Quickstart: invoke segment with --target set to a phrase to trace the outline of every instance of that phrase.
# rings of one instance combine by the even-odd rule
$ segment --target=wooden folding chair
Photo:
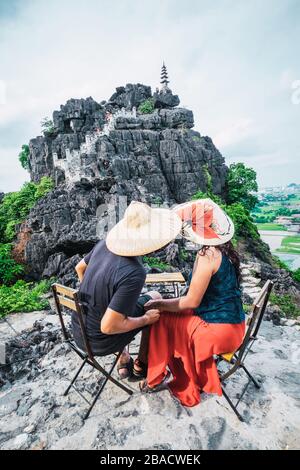
[[[85,315],[83,307],[78,298],[78,292],[75,290],[65,286],[56,283],[52,285],[52,290],[56,308],[60,321],[64,340],[75,353],[82,359],[82,363],[77,371],[70,384],[63,395],[67,395],[72,386],[78,394],[90,405],[83,419],[87,419],[90,413],[108,381],[110,381],[130,395],[132,395],[133,391],[125,386],[119,381],[112,376],[113,371],[117,363],[122,351],[113,354],[116,356],[110,369],[107,371],[102,367],[96,359],[93,353],[87,336],[84,319]],[[74,386],[75,382],[86,364],[87,364],[99,371],[105,378],[99,389],[95,394],[91,402]],[[85,347],[85,351],[81,350],[76,344],[65,324],[62,309],[65,307],[77,313]]]
[[[222,374],[220,372],[220,379],[222,386],[222,391],[224,397],[239,419],[241,421],[245,421],[238,411],[237,407],[246,392],[248,385],[252,382],[258,390],[260,385],[251,374],[245,365],[245,360],[255,341],[260,327],[273,285],[272,281],[268,280],[263,287],[254,302],[251,313],[246,322],[246,332],[242,343],[238,350],[230,353],[219,355],[217,359],[217,365],[224,361],[231,366],[226,372]],[[227,379],[240,369],[244,371],[248,377],[248,381],[245,386],[236,403],[234,404],[227,394],[224,389]]]

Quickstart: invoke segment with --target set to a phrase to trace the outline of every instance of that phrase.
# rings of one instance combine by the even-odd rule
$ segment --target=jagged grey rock
[[[39,181],[42,176],[51,176],[55,182],[55,189],[36,204],[31,211],[25,224],[20,227],[19,240],[21,245],[24,230],[31,238],[25,245],[24,260],[29,269],[28,276],[34,278],[55,276],[67,283],[72,284],[74,262],[94,245],[98,238],[104,236],[108,221],[107,212],[98,209],[103,206],[116,205],[119,196],[126,197],[128,203],[134,199],[154,204],[165,203],[169,205],[186,201],[199,190],[203,191],[207,189],[209,171],[214,194],[224,194],[227,169],[222,156],[209,137],[204,137],[192,129],[194,124],[192,111],[176,107],[180,100],[170,91],[154,95],[161,100],[159,106],[150,114],[139,113],[139,105],[152,96],[150,87],[140,84],[128,84],[124,87],[119,87],[109,100],[99,103],[90,97],[86,99],[71,99],[57,111],[53,113],[53,129],[30,141],[30,173],[32,181]],[[168,102],[162,100],[163,94]]]
[[[179,105],[180,101],[178,96],[177,95],[173,95],[170,89],[165,87],[161,90],[157,91],[153,94],[154,107],[157,108],[174,107]]]

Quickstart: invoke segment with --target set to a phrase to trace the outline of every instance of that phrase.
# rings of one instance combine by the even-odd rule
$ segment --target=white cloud
[[[252,136],[255,132],[255,127],[252,118],[241,118],[234,122],[228,127],[222,130],[213,137],[214,142],[217,146],[221,148],[225,148],[229,145],[235,144],[241,142],[247,137]]]
[[[19,148],[9,148],[1,149],[0,147],[0,160],[1,164],[0,181],[0,192],[7,192],[11,190],[15,190],[21,187],[24,182],[29,180],[29,176],[27,171],[23,170],[16,158],[16,155],[18,155],[20,150]],[[12,163],[4,165],[2,163],[3,161]]]

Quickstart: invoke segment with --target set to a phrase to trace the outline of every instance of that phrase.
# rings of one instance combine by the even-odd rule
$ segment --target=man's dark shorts
[[[90,344],[93,352],[95,356],[103,356],[122,351],[134,338],[144,327],[142,327],[130,331],[125,333],[116,334],[110,335],[103,335],[103,340],[95,341],[90,340]],[[148,294],[145,294],[140,296],[137,302],[135,310],[131,316],[137,318],[143,316],[145,312],[144,306],[148,301],[152,299]],[[74,337],[76,344],[83,350],[85,350],[84,344],[82,340],[81,335],[77,333]]]

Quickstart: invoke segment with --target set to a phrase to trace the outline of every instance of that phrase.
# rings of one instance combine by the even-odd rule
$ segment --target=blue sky
[[[18,156],[21,145],[40,133],[40,121],[68,99],[92,96],[97,100],[108,99],[116,87],[127,83],[142,82],[155,88],[159,83],[161,62],[165,59],[169,72],[172,90],[180,96],[181,104],[194,111],[196,129],[203,135],[210,135],[228,163],[243,161],[257,170],[259,185],[284,185],[291,182],[300,183],[300,140],[299,136],[300,112],[300,0],[188,0],[184,2],[175,0],[146,1],[128,0],[0,0],[0,191],[17,190],[29,175],[19,167]]]

